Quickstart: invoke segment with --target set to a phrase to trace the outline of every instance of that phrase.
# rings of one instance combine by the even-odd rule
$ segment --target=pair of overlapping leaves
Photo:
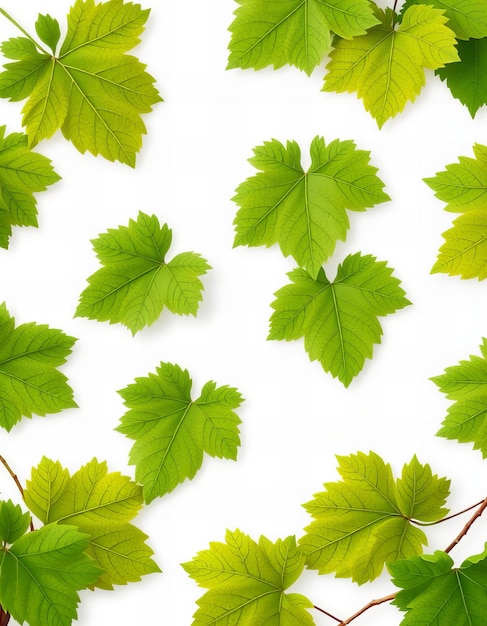
[[[469,109],[470,114],[474,118],[479,108],[487,104],[487,7],[483,0],[407,0],[403,6],[402,14],[412,5],[427,4],[443,11],[448,19],[447,25],[455,34],[457,41],[458,62],[448,62],[442,67],[436,70],[436,74],[446,82],[453,96],[458,99]]]
[[[48,15],[40,15],[35,25],[41,44],[21,29],[25,36],[12,39],[2,44],[2,53],[14,62],[6,64],[5,70],[0,76],[0,96],[15,101],[27,100],[23,110],[23,124],[26,128],[30,148],[59,129],[82,153],[89,151],[93,154],[135,166],[135,156],[141,145],[142,135],[147,131],[140,114],[148,113],[161,98],[154,86],[154,81],[137,58],[125,53],[137,45],[150,12],[136,4],[115,0],[97,4],[92,0],[76,0],[68,15],[66,36],[58,51],[60,32],[59,22]],[[2,14],[19,26],[2,10]]]
[[[287,63],[294,65],[310,74],[332,47],[323,90],[333,92],[356,92],[380,127],[389,119],[404,109],[407,102],[415,100],[425,83],[425,69],[437,70],[441,78],[446,80],[453,94],[468,106],[472,116],[487,100],[487,8],[483,0],[407,0],[399,14],[390,9],[383,10],[367,0],[293,0],[277,3],[266,0],[237,0],[241,6],[235,11],[235,19],[230,27],[231,36],[228,68],[260,68],[272,64],[276,69]]]
[[[487,458],[487,339],[483,339],[480,349],[481,356],[473,355],[467,360],[463,360],[457,365],[448,367],[443,374],[432,378],[433,381],[446,396],[450,400],[454,401],[450,407],[438,435],[464,443],[468,442],[473,444],[474,449],[479,449],[483,457]]]
[[[24,493],[25,502],[34,515],[44,524],[40,529],[27,533],[31,516],[9,502],[0,502],[0,536],[3,546],[0,550],[0,605],[20,623],[27,621],[30,626],[68,626],[77,617],[78,591],[85,588],[113,589],[113,585],[137,581],[144,575],[160,571],[152,556],[153,552],[146,544],[146,535],[131,523],[143,504],[142,487],[117,473],[107,473],[106,464],[93,460],[71,476],[59,463],[43,458],[39,466],[33,469],[31,478]]]
[[[408,614],[401,623],[405,625],[416,624],[425,617],[438,626],[449,626],[453,623],[479,625],[487,609],[487,557],[485,553],[467,560],[457,569],[446,553],[437,551],[434,555],[419,556],[426,541],[423,531],[414,525],[414,521],[425,523],[440,521],[448,513],[444,506],[449,493],[449,481],[433,474],[429,465],[422,465],[415,456],[403,469],[401,478],[394,480],[390,466],[374,453],[360,453],[347,457],[339,457],[341,481],[325,484],[326,492],[318,495],[305,507],[315,518],[297,547],[294,536],[273,542],[262,536],[258,543],[240,531],[227,532],[225,543],[215,542],[182,566],[200,586],[209,590],[198,600],[199,607],[194,616],[193,626],[217,623],[223,626],[273,623],[294,626],[316,623],[308,611],[314,605],[307,597],[286,591],[300,578],[305,566],[349,577],[361,583],[377,577],[386,563],[393,575],[393,582],[401,589],[393,603]]]
[[[461,214],[453,221],[453,227],[443,234],[445,242],[441,248],[436,262],[432,269],[433,273],[439,272],[454,275],[459,275],[463,278],[477,278],[482,281],[487,275],[487,147],[476,143],[473,149],[475,157],[460,157],[458,163],[448,165],[445,171],[437,173],[435,177],[425,179],[427,184],[435,191],[435,196],[446,203],[445,211]]]
[[[312,360],[319,360],[324,369],[340,379],[346,387],[360,371],[366,359],[372,356],[373,345],[380,342],[382,331],[378,318],[409,305],[398,280],[392,276],[392,270],[373,256],[359,253],[348,256],[339,267],[334,282],[328,279],[321,265],[332,255],[338,240],[344,240],[349,227],[347,210],[361,211],[390,199],[376,173],[377,169],[369,164],[369,152],[357,149],[353,141],[333,141],[326,146],[324,138],[316,137],[310,146],[311,165],[307,172],[302,168],[300,147],[294,142],[288,141],[286,146],[274,139],[254,149],[254,155],[249,161],[259,172],[238,187],[234,200],[240,207],[235,220],[236,231],[235,245],[268,246],[278,243],[285,256],[291,255],[301,267],[290,273],[291,284],[277,291],[269,338],[291,340],[304,337],[306,350]]]

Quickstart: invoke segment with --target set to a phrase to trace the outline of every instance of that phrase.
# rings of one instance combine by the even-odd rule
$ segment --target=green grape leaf
[[[21,507],[12,503],[9,499],[8,501],[0,501],[0,542],[7,544],[11,544],[18,540],[21,536],[25,534],[29,527],[30,523],[30,517],[29,513],[23,513]]]
[[[201,466],[204,452],[215,457],[235,460],[240,443],[238,426],[241,422],[235,411],[243,401],[237,389],[226,386],[218,387],[212,380],[203,386],[200,397],[193,401],[191,397],[192,382],[187,370],[183,370],[177,365],[162,362],[155,372],[143,378],[137,378],[134,383],[119,392],[128,410],[121,419],[121,424],[115,429],[135,441],[130,453],[130,463],[136,466],[136,478],[143,486],[143,497],[148,503],[156,497],[166,495],[187,478],[192,479]]]
[[[63,468],[59,462],[54,462],[44,457],[37,468],[33,468],[30,480],[24,493],[26,505],[44,524],[66,524],[77,527],[79,531],[89,536],[86,552],[102,571],[94,586],[105,589],[113,589],[113,585],[139,581],[143,575],[161,571],[151,557],[154,552],[144,543],[148,536],[130,523],[143,505],[142,490],[140,486],[118,473],[108,473],[106,463],[94,459],[71,476],[68,470]]]
[[[459,275],[464,279],[477,277],[480,281],[487,276],[487,212],[485,206],[487,195],[487,147],[476,143],[473,149],[476,158],[460,157],[458,163],[447,165],[445,171],[437,173],[435,177],[423,179],[433,189],[437,198],[447,203],[445,210],[462,214],[453,223],[453,227],[443,234],[445,242],[440,249],[437,260],[432,269],[432,273],[445,273],[451,275]]]
[[[0,606],[20,624],[25,621],[31,626],[70,626],[77,616],[77,606],[79,602],[78,591],[93,585],[101,571],[86,554],[87,536],[71,526],[50,525],[23,535],[8,547],[0,546]]]
[[[203,285],[198,277],[205,274],[210,268],[206,260],[194,252],[180,253],[168,262],[165,257],[172,243],[172,232],[165,223],[161,228],[157,217],[140,212],[136,221],[130,220],[128,227],[122,226],[116,229],[110,229],[92,242],[96,254],[103,267],[88,278],[89,285],[81,294],[76,316],[114,323],[121,323],[128,327],[134,335],[143,328],[152,324],[158,319],[165,306],[173,313],[181,315],[196,315],[202,296]]]
[[[66,335],[62,331],[33,323],[28,323],[15,327],[15,322],[8,312],[4,302],[0,307],[0,426],[9,431],[23,416],[31,418],[33,413],[43,416],[49,413],[56,413],[64,409],[77,407],[72,390],[67,383],[67,378],[56,368],[65,362],[76,339]]]
[[[416,99],[425,83],[425,68],[435,70],[459,59],[455,46],[456,42],[454,33],[445,25],[447,18],[440,10],[422,4],[412,6],[405,12],[401,23],[397,25],[397,15],[390,9],[376,11],[381,23],[377,26],[369,30],[367,34],[350,40],[338,40],[334,49],[331,53],[323,90],[329,92],[357,92],[357,96],[363,99],[365,108],[374,117],[380,129],[386,121],[402,111],[408,102]]]
[[[265,0],[236,0],[239,5],[235,12],[235,18],[230,27],[231,39],[229,46],[229,60],[227,68],[259,69],[272,64],[276,70],[286,64],[294,65],[310,75],[331,47],[332,31],[340,36],[348,39],[365,33],[367,29],[378,23],[368,0],[283,0],[276,2]]]
[[[464,443],[474,443],[473,447],[480,450],[484,458],[487,457],[487,339],[484,339],[480,348],[482,356],[473,355],[467,360],[463,360],[457,365],[446,368],[445,373],[431,379],[448,398],[455,402],[449,407],[447,415],[437,435]]]
[[[273,543],[265,537],[261,536],[258,543],[237,529],[233,532],[227,530],[225,543],[216,542],[210,543],[210,550],[200,551],[193,560],[182,565],[188,574],[202,587],[209,589],[198,601],[199,608],[194,615],[193,626],[216,624],[220,626],[254,626],[258,624],[278,624],[282,626],[312,626],[315,622],[306,609],[312,608],[313,604],[305,597],[299,594],[284,592],[301,576],[305,563],[305,559],[296,546],[296,538],[290,537]]]
[[[441,551],[437,551],[432,555],[419,556],[389,564],[389,568],[393,576],[392,583],[401,588],[392,603],[406,614],[400,626],[417,626],[421,624],[435,626],[479,626],[484,623],[487,612],[487,552],[467,559],[457,568],[453,568],[453,561],[449,555]]]
[[[390,314],[410,304],[400,286],[400,281],[392,276],[392,269],[384,262],[377,262],[374,256],[358,253],[348,256],[338,268],[335,280],[330,282],[322,268],[315,281],[305,270],[298,268],[287,274],[292,282],[275,292],[276,299],[271,305],[274,310],[270,320],[269,340],[294,340],[304,337],[304,346],[311,360],[319,360],[324,370],[336,377],[347,387],[363,368],[366,358],[372,358],[373,345],[381,342],[382,330],[378,317]]]
[[[233,199],[240,208],[235,219],[236,233],[234,245],[269,246],[277,242],[285,256],[292,255],[298,264],[308,270],[312,276],[316,277],[323,263],[333,253],[337,240],[345,240],[349,222],[346,210],[360,211],[391,199],[383,190],[385,184],[376,176],[377,169],[369,164],[370,153],[362,150],[357,150],[354,142],[334,140],[327,147],[322,137],[316,137],[310,146],[311,166],[306,173],[302,168],[300,147],[293,141],[288,141],[286,146],[274,139],[254,149],[254,157],[248,160],[259,172],[239,186]]]
[[[443,11],[448,20],[448,25],[459,39],[480,38],[487,37],[487,6],[484,0],[406,0],[401,11],[402,16],[411,5],[429,5]]]
[[[415,455],[409,464],[404,465],[402,475],[396,482],[397,490],[397,501],[401,511],[410,519],[420,520],[424,522],[434,522],[445,517],[449,511],[444,506],[450,492],[450,481],[433,474],[429,464],[422,465]]]
[[[482,39],[473,39],[458,42],[458,52],[460,59],[459,63],[448,64],[436,72],[439,77],[445,81],[453,96],[468,108],[473,119],[478,110],[487,103],[487,37]]]
[[[337,577],[350,577],[360,584],[374,579],[381,573],[384,564],[419,554],[427,541],[424,532],[413,525],[410,520],[437,521],[443,518],[447,512],[443,505],[449,493],[449,481],[432,474],[430,467],[420,465],[415,456],[409,465],[405,465],[401,478],[395,481],[390,466],[374,453],[365,454],[361,452],[347,457],[338,457],[341,481],[324,485],[326,491],[315,495],[313,500],[304,506],[315,519],[306,529],[307,533],[300,541],[300,547],[306,556],[308,568],[319,570],[320,574],[335,572]]]
[[[146,66],[135,57],[125,53],[138,44],[149,14],[138,4],[116,0],[95,4],[94,0],[76,0],[68,15],[66,36],[58,52],[59,23],[49,16],[40,16],[35,26],[40,39],[52,49],[50,53],[39,44],[22,37],[6,42],[2,47],[3,54],[15,62],[5,64],[5,71],[0,74],[0,96],[15,101],[27,99],[23,109],[23,124],[26,128],[30,147],[52,136],[59,128],[81,153],[88,151],[112,161],[116,160],[134,167],[137,153],[142,145],[142,136],[146,131],[141,115],[151,111],[153,105],[161,100],[152,77],[145,70]],[[3,10],[4,15],[13,21]]]
[[[12,226],[32,226],[37,227],[37,205],[34,193],[46,190],[47,186],[51,185],[61,179],[54,170],[49,159],[30,150],[27,144],[27,136],[18,132],[5,136],[6,126],[0,126],[0,247],[8,249],[9,239],[12,233]]]

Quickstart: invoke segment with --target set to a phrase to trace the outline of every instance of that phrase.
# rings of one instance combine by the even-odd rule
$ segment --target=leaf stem
[[[484,500],[482,500],[458,512],[445,517],[439,520],[432,522],[420,522],[416,520],[409,520],[414,524],[418,526],[427,527],[437,525],[452,519],[472,510],[478,507],[483,504]]]
[[[41,52],[50,56],[52,55],[42,47],[23,27],[8,13],[4,9],[0,7],[0,13],[22,32]],[[1,626],[1,621],[0,625]]]
[[[16,485],[23,499],[24,497],[24,490],[17,476],[11,468],[5,458],[0,454],[0,462],[5,468],[12,478]],[[30,526],[30,530],[34,532],[34,527],[33,522],[31,517]],[[2,614],[0,611],[0,626],[3,626],[2,618]]]
[[[313,608],[329,617],[334,620],[340,624],[342,623],[342,620],[341,619],[336,617],[332,614],[321,608],[315,605],[314,604]]]

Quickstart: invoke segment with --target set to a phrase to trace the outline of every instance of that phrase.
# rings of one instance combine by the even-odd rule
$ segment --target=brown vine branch
[[[12,478],[16,485],[23,498],[24,498],[24,490],[17,476],[11,468],[5,458],[0,454],[0,461],[3,465]],[[32,519],[31,518],[30,525],[30,530],[33,531],[34,527]],[[1,621],[2,615],[0,612],[0,626],[3,626],[4,622]],[[5,622],[5,624],[7,623],[9,622]]]
[[[10,614],[4,611],[2,607],[0,605],[0,626],[7,626],[10,620]]]
[[[349,624],[368,610],[374,607],[391,601],[397,596],[397,592],[384,597],[377,599],[371,601],[350,617],[340,623],[339,626],[345,626]]]
[[[450,553],[457,544],[464,538],[478,518],[480,518],[487,509],[487,496],[485,499],[459,512],[441,520],[442,521],[456,517],[477,507],[477,509],[454,540],[450,543],[444,551],[446,553]],[[337,618],[315,605],[314,608],[320,611],[338,622],[338,626],[346,626],[370,609],[376,606],[392,601],[396,597],[398,592],[393,593],[378,599],[372,600],[351,616],[343,621],[338,620]]]
[[[467,523],[459,534],[449,545],[445,550],[446,553],[449,553],[462,539],[467,534],[471,527],[475,522],[483,513],[487,508],[487,496],[482,502],[479,507],[474,514]]]

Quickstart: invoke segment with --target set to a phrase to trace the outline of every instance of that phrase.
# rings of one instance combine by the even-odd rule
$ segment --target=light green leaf
[[[324,261],[333,253],[337,240],[344,240],[350,224],[346,210],[360,211],[391,199],[383,190],[384,185],[376,174],[377,169],[369,164],[370,153],[356,148],[354,142],[334,140],[326,146],[323,138],[317,136],[310,146],[311,166],[306,173],[302,168],[300,147],[293,141],[288,141],[285,146],[275,139],[254,148],[254,156],[249,161],[259,172],[239,186],[233,199],[240,208],[235,218],[236,234],[234,245],[269,246],[277,242],[285,256],[292,255],[298,264],[308,270],[312,276],[316,277]]]
[[[459,365],[446,368],[445,373],[431,379],[448,398],[455,402],[448,408],[448,413],[437,435],[463,442],[472,442],[474,449],[480,449],[484,458],[487,457],[487,340],[483,339],[481,347],[482,357],[471,355],[469,360],[461,360]]]
[[[417,626],[421,625],[442,626],[480,626],[484,623],[487,612],[487,558],[486,553],[466,559],[459,568],[453,568],[453,561],[449,555],[438,550],[432,555],[419,556],[389,564],[389,568],[393,576],[393,583],[401,589],[392,602],[407,615],[401,622],[401,626]]]
[[[423,179],[435,192],[436,197],[447,203],[445,210],[463,214],[453,222],[453,227],[443,234],[445,241],[439,252],[437,260],[432,269],[432,273],[446,273],[450,275],[460,275],[463,279],[477,277],[480,281],[487,276],[486,266],[487,256],[487,212],[485,206],[487,195],[487,147],[476,143],[473,149],[476,158],[460,157],[459,162],[447,166],[445,171],[437,173],[435,177]]]
[[[29,513],[23,513],[21,507],[13,504],[11,500],[6,501],[0,501],[0,541],[4,544],[11,544],[18,540],[21,536],[25,534],[29,527],[30,523],[30,517]]]
[[[459,59],[455,46],[456,40],[453,32],[446,26],[447,18],[440,10],[422,4],[412,6],[404,13],[401,24],[397,25],[397,15],[391,10],[382,11],[376,8],[376,14],[381,23],[377,26],[369,30],[367,34],[350,40],[338,40],[332,52],[323,90],[329,92],[357,92],[357,96],[363,99],[365,107],[377,121],[379,128],[388,120],[403,110],[408,101],[415,101],[425,83],[425,68],[434,70]]]
[[[54,171],[49,159],[30,150],[27,145],[27,137],[19,132],[5,136],[6,127],[1,125],[0,130],[0,247],[8,249],[9,239],[12,233],[12,226],[37,226],[37,204],[33,193],[43,191],[61,178]]]
[[[230,55],[227,69],[240,67],[244,69],[253,68],[257,70],[272,64],[276,69],[288,63],[304,71],[309,75],[329,50],[331,45],[332,31],[345,39],[364,34],[366,30],[379,22],[374,16],[369,0],[282,0],[275,2],[268,0],[236,0],[239,5],[235,12],[235,18],[229,29],[232,35],[229,47]]]
[[[79,600],[77,591],[86,588],[94,583],[99,576],[100,570],[86,554],[87,536],[68,526],[50,525],[24,535],[13,543],[9,548],[0,548],[0,604],[20,625],[25,621],[31,626],[70,626],[77,616],[77,607]]]
[[[76,339],[65,335],[62,331],[50,328],[46,325],[40,325],[29,323],[15,327],[14,319],[10,317],[4,302],[0,307],[0,426],[9,431],[23,416],[31,418],[33,413],[43,416],[49,413],[56,413],[64,409],[76,407],[72,390],[67,383],[67,378],[55,368],[64,363]]]
[[[401,478],[397,479],[397,501],[401,510],[408,518],[428,522],[433,522],[445,517],[449,511],[444,506],[450,492],[450,481],[432,474],[431,467],[427,464],[422,466],[415,455],[410,463],[404,466]]]
[[[63,469],[59,462],[54,462],[44,457],[37,468],[33,468],[31,478],[24,493],[25,501],[30,510],[45,524],[69,524],[89,536],[86,552],[91,556],[103,572],[93,585],[105,589],[112,589],[114,584],[124,584],[141,580],[140,576],[161,571],[151,557],[153,552],[145,543],[147,536],[130,523],[143,506],[142,491],[140,486],[118,473],[108,473],[106,463],[94,459],[71,476],[67,469]]]
[[[452,212],[461,213],[485,208],[487,193],[487,147],[476,143],[473,148],[475,158],[467,157],[459,157],[458,162],[446,166],[445,171],[439,172],[434,177],[423,179],[432,188],[437,198],[447,203],[445,210]]]
[[[325,492],[316,494],[313,500],[304,506],[315,519],[306,529],[307,533],[300,541],[300,547],[306,556],[308,568],[319,570],[320,574],[335,572],[337,577],[350,577],[360,584],[374,579],[380,574],[385,563],[390,563],[398,559],[420,554],[422,550],[422,545],[427,543],[425,534],[411,523],[413,518],[410,513],[417,514],[417,519],[436,521],[443,518],[447,512],[442,506],[448,493],[448,481],[432,475],[429,466],[421,466],[415,456],[410,464],[404,467],[402,478],[394,482],[391,468],[376,453],[365,454],[361,452],[347,457],[337,457],[342,481],[334,483],[325,483]],[[439,486],[440,491],[430,502],[422,496],[434,493]],[[420,476],[419,484],[415,484],[415,479]]]
[[[487,37],[487,6],[484,0],[406,0],[402,9],[403,14],[410,6],[420,4],[429,5],[443,11],[448,20],[448,25],[459,39],[480,38]]]
[[[161,363],[155,373],[139,379],[119,392],[129,410],[122,418],[117,430],[135,441],[130,453],[130,463],[136,466],[136,478],[143,486],[143,495],[146,502],[170,492],[187,478],[192,479],[201,466],[204,452],[215,457],[235,460],[240,443],[238,426],[241,422],[235,411],[243,401],[237,389],[226,386],[218,387],[211,381],[204,385],[200,397],[193,401],[191,397],[192,382],[187,371],[168,363]]]
[[[42,42],[49,46],[54,54],[61,35],[58,21],[49,15],[39,15],[38,19],[35,25],[36,32]]]
[[[202,587],[209,589],[197,602],[200,607],[194,615],[193,626],[201,626],[213,624],[220,626],[254,626],[262,624],[285,626],[312,626],[314,621],[306,609],[313,607],[312,603],[302,595],[284,593],[300,577],[306,561],[297,548],[295,538],[291,537],[273,543],[263,536],[256,542],[237,529],[233,532],[227,530],[225,543],[216,542],[210,543],[210,549],[199,552],[193,561],[183,564],[184,569]]]
[[[49,16],[40,16],[36,26],[39,37],[53,49],[53,54],[47,52],[38,44],[38,50],[29,50],[22,38],[3,46],[3,52],[18,62],[6,64],[5,70],[0,76],[0,96],[14,100],[28,99],[23,110],[23,124],[26,128],[30,146],[35,146],[40,140],[51,137],[59,128],[81,153],[88,151],[95,155],[99,154],[111,161],[117,160],[134,167],[136,155],[142,144],[142,136],[146,131],[141,115],[151,111],[153,105],[162,100],[153,84],[155,80],[145,70],[145,66],[136,57],[124,54],[139,43],[149,12],[137,4],[115,0],[97,4],[92,0],[77,0],[68,15],[67,34],[58,53],[54,50],[59,39],[59,24]],[[22,48],[22,56],[16,51]]]
[[[400,281],[392,276],[392,270],[383,262],[377,262],[374,256],[357,253],[348,256],[338,268],[335,280],[330,282],[321,268],[316,281],[303,269],[296,269],[288,274],[292,282],[275,293],[276,299],[271,305],[275,312],[271,315],[269,340],[294,340],[303,337],[305,348],[311,360],[319,360],[324,370],[336,377],[347,387],[363,368],[366,358],[372,358],[373,345],[381,342],[382,330],[378,318],[394,312],[410,304],[400,286]]]
[[[448,87],[455,98],[459,99],[461,103],[467,106],[473,119],[478,110],[487,103],[487,37],[480,39],[473,39],[458,42],[459,63],[448,64],[436,72],[439,77],[446,82]]]
[[[165,258],[172,241],[172,232],[165,223],[161,228],[156,215],[149,216],[139,211],[137,221],[130,220],[128,227],[121,226],[117,229],[110,229],[91,242],[103,267],[88,278],[89,285],[81,294],[76,316],[114,323],[122,323],[135,333],[155,322],[165,306],[174,314],[196,316],[202,296],[203,285],[198,277],[205,274],[211,267],[199,254],[192,252],[178,254],[169,262]]]

